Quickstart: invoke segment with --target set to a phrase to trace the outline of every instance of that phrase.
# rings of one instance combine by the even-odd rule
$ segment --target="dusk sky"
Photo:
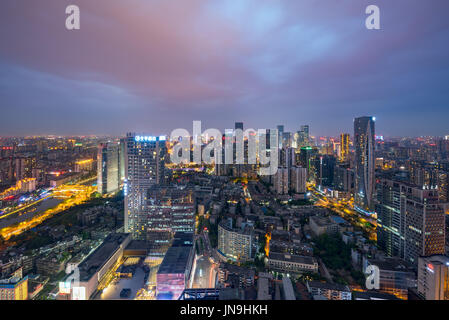
[[[204,128],[232,128],[235,121],[243,121],[246,128],[271,128],[284,123],[286,131],[298,131],[301,124],[309,124],[313,135],[335,135],[343,131],[353,133],[353,117],[369,115],[376,116],[377,135],[449,135],[449,0],[441,0],[176,0],[0,0],[0,135],[61,134],[123,134],[128,131],[167,134],[177,127],[192,130],[192,120],[201,120]],[[78,5],[81,11],[81,30],[68,31],[65,27],[65,7],[70,4]],[[381,12],[381,30],[366,30],[365,25],[365,8],[371,4],[379,5]]]

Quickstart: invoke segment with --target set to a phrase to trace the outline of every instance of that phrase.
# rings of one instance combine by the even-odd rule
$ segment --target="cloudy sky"
[[[168,133],[175,128],[192,129],[192,120],[201,120],[204,128],[232,128],[235,121],[243,121],[246,127],[267,128],[283,123],[288,131],[297,131],[301,124],[309,124],[313,135],[334,135],[343,131],[352,132],[353,117],[373,114],[377,119],[377,133],[387,135],[449,135],[449,0],[121,0],[0,0],[0,135],[59,134],[122,134],[128,131],[146,132],[154,134]],[[81,30],[69,31],[65,28],[65,7],[70,4],[77,4],[81,11]],[[366,30],[365,25],[365,8],[371,4],[379,5],[381,12],[381,30]]]

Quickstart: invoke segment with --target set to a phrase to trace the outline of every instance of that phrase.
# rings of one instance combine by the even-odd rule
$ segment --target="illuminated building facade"
[[[190,283],[193,276],[192,272],[194,261],[193,233],[183,233],[184,236],[190,235],[190,241],[174,241],[172,246],[168,249],[160,266],[159,267],[156,277],[156,291],[158,299],[170,299],[177,300],[186,288],[190,287]],[[176,234],[181,235],[181,232]]]
[[[438,181],[439,199],[441,203],[449,203],[449,172],[443,171],[439,171],[438,174]]]
[[[445,254],[445,217],[443,209],[439,205],[438,194],[438,190],[432,187],[414,188],[406,188],[407,193],[406,206],[406,248],[405,257],[407,261],[416,266],[417,265],[419,256],[427,256],[441,254]]]
[[[178,232],[187,232],[194,233],[195,214],[193,195],[193,190],[174,186],[153,186],[148,190],[147,199],[147,212],[145,224],[146,234],[146,240],[148,240],[153,253],[156,255],[165,253],[169,247],[174,234]]]
[[[98,247],[78,265],[78,267],[65,277],[65,279],[59,283],[59,295],[65,296],[70,300],[89,300],[96,290],[103,290],[110,281],[115,276],[115,272],[118,267],[123,261],[123,255],[125,249],[131,241],[131,235],[124,233],[113,233],[106,237],[102,244]]]
[[[279,140],[279,148],[282,149],[283,147],[283,143],[284,129],[284,125],[278,125],[277,128]]]
[[[416,275],[413,269],[401,259],[395,258],[384,258],[379,260],[371,259],[364,259],[364,270],[369,265],[377,266],[379,270],[379,291],[385,293],[393,295],[403,300],[407,300],[409,288],[416,288],[417,284]]]
[[[74,171],[78,173],[81,172],[88,172],[93,170],[94,162],[94,160],[92,159],[83,159],[85,160],[80,160],[75,162]]]
[[[378,216],[377,234],[379,247],[385,251],[388,256],[400,257],[416,267],[419,256],[428,256],[438,254],[443,254],[445,250],[445,218],[443,209],[439,206],[438,191],[435,187],[419,187],[403,182],[385,179],[380,179],[377,184],[377,195],[376,212]]]
[[[350,139],[350,135],[347,133],[342,133],[340,136],[340,159],[338,159],[342,162],[347,162],[349,161],[349,157]]]
[[[427,300],[449,300],[449,257],[442,255],[436,255],[428,257],[420,257],[418,263],[418,293]]]
[[[399,182],[386,179],[380,179],[376,185],[377,193],[376,191],[377,197],[376,209],[378,226],[377,229],[377,242],[379,246],[389,256],[405,258],[405,229],[406,225],[405,220],[405,207],[406,199],[404,189],[406,186]]]
[[[125,198],[125,217],[124,222],[125,232],[131,233],[134,239],[146,240],[147,235],[149,206],[148,205],[148,191],[152,186],[164,183],[165,177],[165,163],[167,155],[166,139],[165,136],[153,136],[137,135],[132,133],[128,133],[126,139],[125,176],[124,188]]]
[[[374,214],[374,199],[375,177],[375,117],[359,117],[354,120],[354,134],[355,156],[355,184],[354,207],[356,210],[365,214]]]
[[[229,220],[221,222],[218,227],[218,252],[220,257],[225,261],[229,260],[236,261],[246,261],[253,260],[255,252],[255,245],[254,228],[250,225],[243,223],[241,228],[232,228],[232,219]]]
[[[308,147],[302,147],[300,148],[299,159],[299,163],[301,167],[306,168],[307,172],[307,179],[309,180],[312,178],[313,174],[312,160],[314,159],[318,153],[318,152],[317,148],[315,148],[307,146]]]
[[[23,277],[15,274],[7,279],[0,280],[0,300],[28,300],[28,276]]]

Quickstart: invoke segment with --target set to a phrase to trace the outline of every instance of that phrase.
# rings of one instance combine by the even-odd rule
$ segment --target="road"
[[[0,231],[0,235],[7,240],[13,236],[18,235],[25,231],[35,227],[47,219],[65,210],[83,203],[89,200],[91,195],[96,189],[95,187],[78,184],[70,185],[68,184],[57,187],[53,189],[49,198],[47,199],[62,199],[62,201],[55,206],[42,212],[35,212],[30,218],[20,222],[3,227]],[[29,208],[29,205],[20,209],[23,210]]]
[[[218,262],[218,258],[214,248],[212,248],[208,234],[208,232],[203,230],[198,236],[203,240],[204,250],[201,255],[197,257],[196,263],[196,267],[193,282],[192,284],[193,288],[214,288],[216,281],[216,276],[217,264],[213,262]]]
[[[370,240],[376,240],[377,238],[376,227],[377,229],[377,223],[376,219],[367,216],[360,213],[353,209],[353,203],[350,201],[336,200],[328,197],[322,193],[316,190],[313,186],[309,186],[309,190],[313,198],[318,201],[314,205],[325,207],[337,213],[342,217],[353,225],[361,228],[369,234]]]

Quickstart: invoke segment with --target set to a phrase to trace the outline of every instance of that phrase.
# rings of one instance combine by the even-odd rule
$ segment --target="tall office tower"
[[[309,125],[301,125],[300,130],[304,135],[304,139],[305,137],[306,141],[309,141],[310,135],[309,129]]]
[[[313,174],[315,178],[316,184],[323,187],[332,187],[334,179],[334,172],[336,163],[336,159],[334,156],[326,155],[320,155],[315,157],[311,160],[313,169]]]
[[[299,166],[294,166],[290,168],[291,181],[290,179],[290,188],[296,193],[306,193],[306,188],[307,172],[306,168],[298,167]]]
[[[377,201],[376,205],[377,221],[377,242],[380,248],[389,256],[405,258],[405,229],[406,225],[405,220],[405,212],[406,196],[404,188],[407,188],[403,183],[387,179],[380,179],[376,186]]]
[[[282,136],[282,145],[285,147],[292,147],[292,141],[291,132],[284,132]]]
[[[355,185],[354,208],[361,213],[370,214],[374,213],[374,204],[375,172],[375,117],[359,117],[354,120],[354,133],[355,155]]]
[[[285,148],[286,152],[286,167],[290,168],[294,166],[296,166],[297,162],[296,156],[297,157],[295,148],[287,147],[289,148]]]
[[[349,168],[349,165],[344,166],[340,165],[336,165],[334,169],[334,180],[333,184],[335,189],[338,191],[346,192],[348,193],[352,192],[354,185],[354,171]]]
[[[111,193],[119,190],[121,181],[120,172],[119,165],[120,167],[120,145],[112,143],[101,143],[98,148],[97,161],[97,191],[101,194]]]
[[[342,133],[340,137],[340,161],[343,162],[348,162],[349,160],[349,155],[350,139],[350,135],[347,133]]]
[[[310,145],[309,132],[309,126],[307,125],[303,125],[299,128],[301,129],[295,133],[294,136],[294,147],[299,148],[305,147]]]
[[[278,125],[277,127],[279,143],[279,148],[282,148],[283,146],[283,141],[284,129],[284,125]]]
[[[307,177],[308,181],[311,178],[313,169],[312,166],[312,162],[313,158],[317,155],[318,152],[316,148],[308,147],[301,147],[299,155],[299,162],[300,166],[307,169]]]
[[[427,300],[449,300],[449,257],[442,255],[436,255],[428,257],[419,257],[418,266],[418,293]]]
[[[145,227],[146,231],[146,240],[148,240],[152,254],[159,255],[165,253],[169,246],[175,232],[183,232],[194,233],[195,213],[193,195],[192,189],[187,189],[182,187],[170,186],[165,186],[155,185],[149,189],[147,195],[148,199],[147,204]]]
[[[165,136],[156,137],[152,136],[137,135],[133,133],[127,133],[126,140],[125,175],[124,191],[125,197],[125,211],[124,226],[125,232],[131,233],[134,239],[147,239],[147,228],[149,208],[148,207],[148,192],[150,188],[155,185],[163,184],[165,179],[165,164],[167,153],[167,149],[165,140]]]
[[[243,131],[244,130],[243,127],[243,122],[235,122],[235,130],[239,129]]]
[[[271,135],[271,129],[267,129],[265,130],[266,134],[266,146],[267,150],[271,149],[271,143],[270,139]]]
[[[377,220],[378,224],[377,228],[378,244],[389,256],[397,256],[409,262],[416,267],[419,256],[428,256],[436,254],[443,254],[445,250],[445,217],[443,209],[439,207],[438,192],[436,188],[419,187],[404,182],[386,179],[380,179],[377,185],[377,195],[376,212],[378,216]]]
[[[422,188],[414,187],[408,187],[406,190],[406,222],[405,231],[406,235],[405,256],[406,260],[415,266],[417,265],[419,256],[428,256],[445,253],[445,215],[443,210],[439,205],[438,194],[438,190],[426,187]]]
[[[280,167],[285,167],[289,168],[295,165],[296,165],[296,152],[295,148],[288,147],[284,147],[284,148],[279,149],[278,153],[279,159],[278,163]]]

